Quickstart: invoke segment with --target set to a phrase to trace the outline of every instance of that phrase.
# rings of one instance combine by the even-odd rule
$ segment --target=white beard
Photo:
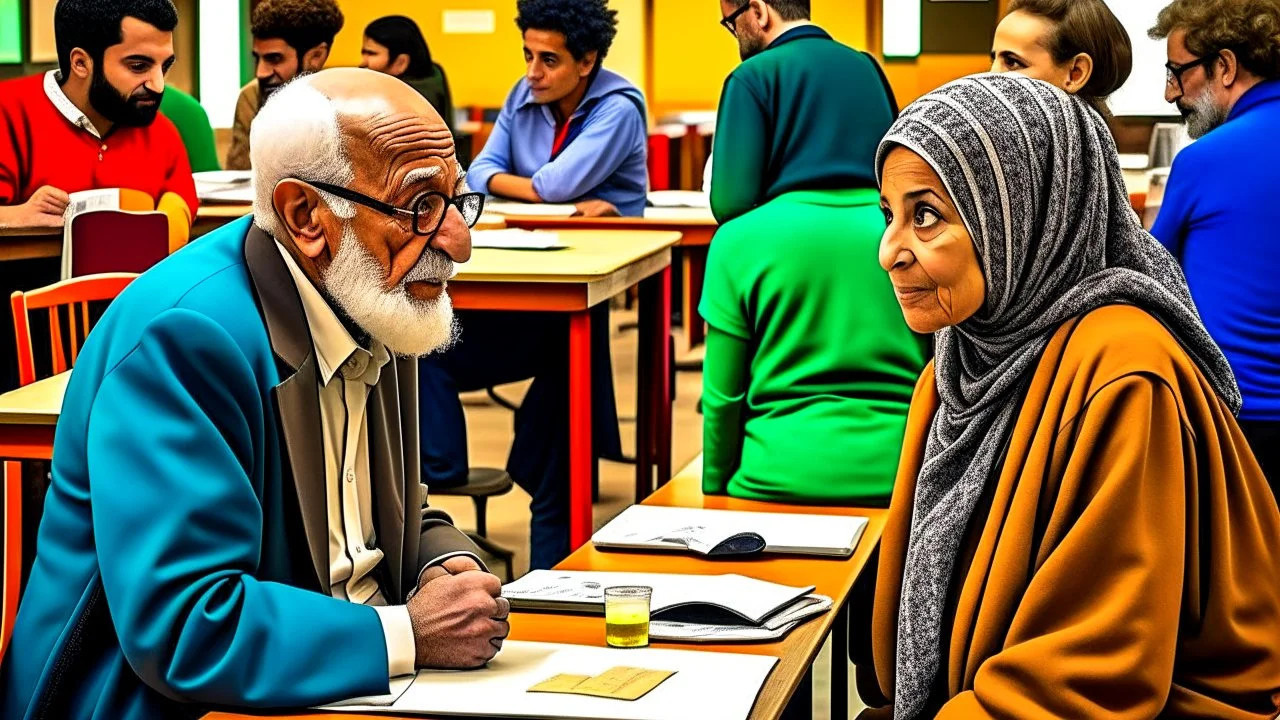
[[[349,223],[345,223],[339,248],[331,263],[320,275],[324,291],[354,323],[394,354],[401,357],[421,357],[452,345],[458,335],[449,294],[442,292],[436,300],[423,301],[409,294],[404,284],[412,281],[433,280],[443,282],[453,275],[453,263],[441,253],[428,247],[400,284],[390,290],[383,289],[385,281],[383,269],[360,241]]]

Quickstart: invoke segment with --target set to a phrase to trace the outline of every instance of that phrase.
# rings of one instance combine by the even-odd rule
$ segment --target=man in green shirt
[[[727,78],[721,96],[714,142],[710,206],[722,224],[781,194],[795,189],[875,187],[873,165],[876,142],[849,142],[874,135],[877,142],[897,114],[891,90],[874,58],[835,41],[825,31],[810,22],[809,0],[720,0],[724,26],[737,38],[743,63]]]
[[[745,62],[727,80],[719,114],[712,185],[712,209],[723,222],[711,246],[700,311],[710,327],[704,365],[704,492],[773,501],[871,504],[887,502],[893,486],[909,403],[927,354],[927,340],[910,332],[877,255],[885,225],[876,188],[875,149],[896,114],[877,65],[868,56],[839,44],[807,20],[809,3],[793,0],[721,2],[725,25],[737,36]]]
[[[194,173],[219,170],[220,166],[216,153],[215,136],[206,112],[200,103],[195,98],[170,85],[163,94],[159,110],[174,123],[185,146],[191,168]]]

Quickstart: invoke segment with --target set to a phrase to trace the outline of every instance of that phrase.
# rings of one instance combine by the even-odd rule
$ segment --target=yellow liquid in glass
[[[649,612],[646,606],[637,607],[606,608],[606,641],[609,646],[621,648],[634,648],[645,647],[649,645]]]

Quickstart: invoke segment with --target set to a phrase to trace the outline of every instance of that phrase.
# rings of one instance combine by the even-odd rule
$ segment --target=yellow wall
[[[428,42],[434,60],[446,69],[455,106],[500,107],[514,83],[524,74],[525,67],[521,50],[521,36],[513,21],[516,15],[515,0],[450,0],[426,3],[419,0],[382,0],[376,3],[365,0],[339,0],[345,18],[344,28],[335,41],[329,66],[351,66],[359,64],[363,29],[372,20],[386,15],[401,14],[413,18],[420,26]],[[644,87],[644,0],[611,0],[610,6],[619,11],[619,33],[605,65],[625,75],[640,86]],[[495,15],[495,32],[491,34],[444,34],[442,28],[443,10],[492,10]]]
[[[655,115],[682,110],[715,109],[724,80],[739,62],[736,40],[719,24],[721,13],[719,4],[705,0],[653,0],[654,27],[653,96],[650,100]],[[867,49],[867,3],[861,0],[813,0],[811,6],[813,19],[840,41],[860,49]]]

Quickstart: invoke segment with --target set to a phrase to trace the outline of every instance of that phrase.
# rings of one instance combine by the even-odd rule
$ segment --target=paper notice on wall
[[[491,10],[444,10],[442,24],[444,34],[491,34],[495,32],[496,24],[495,13]]]

